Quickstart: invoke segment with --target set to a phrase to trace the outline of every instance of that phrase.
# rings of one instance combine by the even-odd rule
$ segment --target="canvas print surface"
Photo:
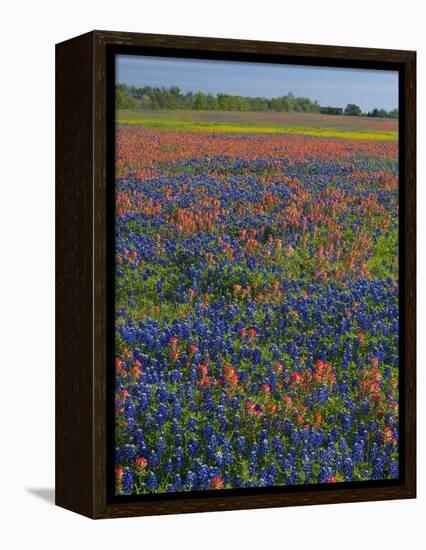
[[[115,489],[117,496],[387,480],[398,478],[399,330],[398,277],[398,73],[389,71],[116,55],[115,265]]]

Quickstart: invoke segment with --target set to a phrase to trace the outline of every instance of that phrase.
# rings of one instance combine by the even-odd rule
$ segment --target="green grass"
[[[369,259],[367,264],[373,276],[377,278],[393,278],[398,270],[398,255],[394,252],[398,250],[398,227],[393,227],[390,231],[381,235],[378,239],[374,247],[372,257]]]

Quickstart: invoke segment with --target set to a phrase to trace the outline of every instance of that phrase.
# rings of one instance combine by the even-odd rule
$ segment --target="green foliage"
[[[116,108],[119,109],[131,109],[135,107],[136,102],[133,96],[129,94],[126,91],[118,90],[116,92]]]
[[[361,110],[359,106],[355,104],[348,104],[346,107],[344,112],[346,115],[357,116],[361,115]]]
[[[354,104],[348,104],[345,109],[334,107],[321,107],[318,101],[305,97],[297,97],[291,91],[286,95],[272,98],[260,97],[251,97],[221,93],[213,94],[200,91],[183,93],[179,87],[173,85],[169,88],[148,86],[142,87],[129,86],[121,83],[116,85],[116,109],[156,110],[179,109],[217,111],[251,111],[298,112],[319,113],[339,115],[343,114],[357,116],[361,115],[378,118],[398,118],[398,108],[389,111],[377,108],[367,113],[362,113],[360,107]]]
[[[338,107],[332,107],[328,106],[330,107],[322,107],[320,108],[320,112],[324,114],[338,115],[342,115],[343,113],[343,109]]]
[[[176,85],[169,88],[161,88],[148,86],[142,87],[134,87],[119,83],[116,87],[117,101],[117,108],[122,109],[136,108],[141,110],[170,109],[210,110],[231,111],[242,111],[311,112],[316,113],[320,112],[320,106],[318,102],[305,97],[298,97],[290,92],[284,96],[274,98],[256,97],[249,97],[224,93],[212,94],[199,91],[183,93]]]
[[[394,226],[391,230],[383,234],[378,238],[374,248],[374,252],[368,262],[368,267],[374,277],[381,278],[391,278],[398,269],[398,227]]]
[[[372,111],[368,112],[367,116],[377,118],[398,118],[399,113],[397,108],[395,108],[390,111],[389,112],[382,108],[383,109],[374,108]]]

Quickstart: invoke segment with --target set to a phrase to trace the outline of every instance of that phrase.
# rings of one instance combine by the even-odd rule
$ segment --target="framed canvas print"
[[[408,498],[416,497],[415,417],[415,157],[416,145],[415,52],[95,31],[56,45],[56,108],[56,503],[62,507],[96,518]]]

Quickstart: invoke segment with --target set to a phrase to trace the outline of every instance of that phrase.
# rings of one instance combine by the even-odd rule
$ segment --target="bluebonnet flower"
[[[132,492],[133,486],[133,477],[132,473],[129,468],[125,468],[123,475],[122,484],[122,489],[125,494],[128,494]]]
[[[147,477],[146,480],[146,486],[149,491],[152,491],[156,489],[158,484],[156,476],[153,472],[150,472]]]
[[[260,443],[260,453],[263,455],[267,455],[269,452],[269,442],[267,438],[264,438]]]
[[[129,461],[133,461],[136,458],[137,454],[135,445],[131,444],[126,444],[123,450],[125,458]]]
[[[390,462],[389,471],[390,469],[390,477],[393,479],[398,479],[399,477],[399,468],[398,463],[396,460],[392,459]]]
[[[352,481],[353,477],[353,462],[351,458],[347,456],[344,460],[343,465],[343,471],[345,478],[346,481]]]

